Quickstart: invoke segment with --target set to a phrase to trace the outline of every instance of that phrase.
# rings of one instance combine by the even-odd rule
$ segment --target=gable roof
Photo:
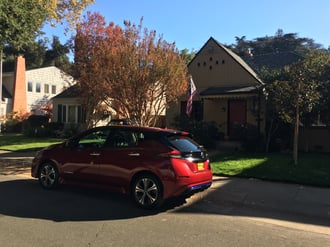
[[[260,85],[260,86],[264,85],[264,84],[255,71],[239,56],[212,37],[209,38],[209,39],[203,46],[196,54],[193,59],[192,59],[188,65],[188,66],[197,58],[199,53],[206,47],[208,43],[212,41],[215,43],[229,55],[233,60],[237,62],[237,63],[240,67],[251,75]]]
[[[81,92],[80,94],[79,88],[77,84],[74,85],[64,90],[60,93],[57,95],[53,97],[53,99],[62,98],[74,98],[81,97]]]

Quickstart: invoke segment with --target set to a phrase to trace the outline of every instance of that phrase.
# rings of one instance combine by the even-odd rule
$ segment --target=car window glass
[[[78,140],[78,147],[82,148],[91,147],[103,147],[108,137],[110,130],[96,130],[92,132],[91,132],[86,135],[82,137]]]
[[[168,138],[168,139],[173,146],[182,152],[189,152],[196,151],[200,151],[200,146],[194,141],[190,138],[186,136],[175,135]]]
[[[133,147],[138,145],[139,138],[139,134],[133,131],[127,130],[119,130],[112,132],[106,145],[108,147],[122,148],[125,147]]]

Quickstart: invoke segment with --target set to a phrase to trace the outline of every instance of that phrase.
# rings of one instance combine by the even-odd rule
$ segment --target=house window
[[[77,106],[78,110],[77,108],[78,112],[78,120],[77,118],[78,122],[79,123],[83,123],[83,121],[85,117],[84,113],[83,113],[81,105],[79,105]]]
[[[56,94],[56,85],[52,85],[52,94]]]
[[[27,88],[28,90],[28,92],[32,92],[33,90],[33,83],[32,82],[28,82]]]
[[[58,107],[58,119],[57,117],[58,122],[63,123],[67,122],[66,121],[66,105],[59,104]]]
[[[69,105],[59,104],[58,107],[58,122],[67,123],[83,123],[85,116],[80,105]]]
[[[190,117],[195,120],[200,121],[204,120],[203,119],[203,106],[202,101],[193,101],[191,116]],[[181,101],[181,116],[186,115],[186,109],[187,101]]]
[[[48,84],[44,84],[44,92],[45,94],[49,94],[49,85]]]
[[[69,105],[68,108],[68,122],[71,123],[76,123],[77,121],[77,106],[73,105]]]
[[[41,85],[38,81],[38,83],[36,83],[36,92],[39,93],[41,92]]]

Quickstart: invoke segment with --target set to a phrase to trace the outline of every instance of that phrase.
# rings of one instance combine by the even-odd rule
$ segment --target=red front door
[[[229,103],[229,114],[228,118],[229,120],[229,124],[228,128],[230,139],[237,139],[240,137],[241,129],[246,123],[246,119],[247,105],[246,100],[230,100]]]

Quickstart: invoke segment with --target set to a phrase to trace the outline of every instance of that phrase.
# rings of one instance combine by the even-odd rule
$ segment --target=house
[[[21,56],[19,56],[16,61],[16,68],[14,72],[7,72],[2,74],[2,92],[0,114],[0,119],[5,120],[8,114],[13,113],[21,115],[28,114],[32,114],[43,115],[44,113],[42,107],[49,103],[50,99],[62,91],[69,85],[74,83],[73,78],[54,66],[47,67],[28,70],[25,70],[25,59]]]
[[[86,119],[85,110],[82,104],[81,95],[77,84],[72,86],[64,90],[64,91],[52,98],[53,109],[52,122],[61,123],[68,126],[74,125],[78,127],[85,122]],[[96,126],[106,125],[111,119],[111,117],[116,115],[116,112],[112,108],[102,105],[102,112],[99,112],[99,119],[95,119],[92,123]]]
[[[52,122],[61,123],[67,126],[74,125],[78,127],[85,122],[86,119],[85,110],[79,90],[78,85],[73,85],[65,90],[61,93],[52,98],[53,109]],[[103,102],[102,101],[98,108],[99,109],[94,109],[94,118],[92,122],[93,126],[100,126],[109,124],[111,120],[118,123],[132,123],[136,124],[134,119],[126,119],[117,112],[119,106],[112,105],[111,107]],[[165,126],[165,111],[161,111],[157,118],[156,126],[163,127]],[[162,98],[159,100],[155,100],[155,104],[163,104],[164,99]]]
[[[207,122],[212,122],[216,123],[222,133],[231,140],[238,139],[241,128],[252,127],[256,129],[259,133],[265,133],[265,106],[263,94],[263,83],[252,68],[240,57],[211,37],[198,52],[188,66],[188,70],[192,77],[197,91],[193,99],[193,104],[191,118]],[[185,114],[188,95],[177,103],[170,106],[166,114],[167,123],[171,124],[176,116]]]

